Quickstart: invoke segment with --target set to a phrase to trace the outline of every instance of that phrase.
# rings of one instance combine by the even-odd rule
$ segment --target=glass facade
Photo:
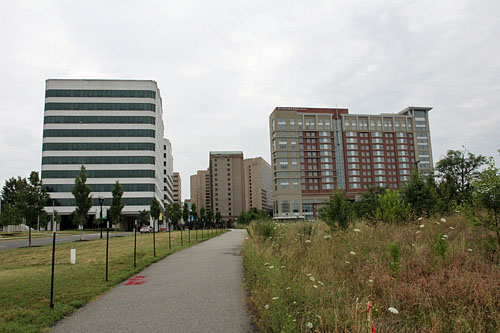
[[[93,90],[51,89],[47,89],[45,95],[46,98],[51,97],[95,97],[118,98],[156,98],[156,92],[149,90]]]
[[[86,172],[88,178],[155,178],[155,170],[87,170]],[[42,179],[51,178],[74,178],[80,174],[80,170],[43,170],[41,174]]]
[[[53,164],[75,164],[79,165],[98,164],[155,164],[155,157],[151,156],[51,156],[47,157],[42,157],[42,165]]]
[[[50,102],[45,104],[45,110],[110,110],[133,111],[155,111],[155,104],[145,103],[76,103]]]
[[[43,133],[43,137],[148,137],[155,138],[155,130],[145,129],[45,129]]]
[[[105,143],[44,143],[42,149],[44,151],[103,151],[138,150],[155,151],[155,143],[136,143],[132,142],[128,143],[115,143],[107,142]]]
[[[94,124],[98,123],[113,124],[155,124],[155,118],[147,116],[44,116],[44,124]]]
[[[155,184],[121,184],[123,192],[155,192]],[[71,192],[75,184],[48,184],[42,186],[46,191],[51,193],[54,192]],[[88,184],[91,188],[93,192],[111,192],[116,184]]]
[[[136,205],[137,206],[150,206],[152,198],[123,198],[123,204],[126,206]],[[75,199],[69,199],[53,199],[49,200],[49,205],[52,206],[52,201],[54,201],[54,206],[58,207],[61,206],[75,206]],[[102,206],[110,206],[111,204],[112,198],[105,198]],[[93,208],[100,207],[98,198],[93,198]]]

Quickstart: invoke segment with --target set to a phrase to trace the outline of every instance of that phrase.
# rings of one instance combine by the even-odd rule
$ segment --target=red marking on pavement
[[[144,280],[146,276],[137,276],[128,280],[125,284],[126,285],[141,285],[145,283],[146,281]]]

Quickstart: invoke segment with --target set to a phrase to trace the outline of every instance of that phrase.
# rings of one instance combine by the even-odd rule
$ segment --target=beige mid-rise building
[[[271,166],[261,157],[244,159],[245,200],[245,206],[247,210],[254,208],[262,210],[272,211],[273,200],[272,177]]]
[[[207,210],[210,210],[211,206],[210,201],[211,201],[210,188],[210,175],[208,170],[198,170],[196,175],[190,175],[190,186],[191,204],[195,204],[198,211],[203,207]]]
[[[215,213],[220,212],[223,218],[230,221],[235,220],[240,213],[246,210],[244,197],[245,189],[243,161],[243,153],[240,151],[214,151],[210,153],[210,164],[209,169],[211,185],[211,191],[212,195],[211,202],[212,211]]]
[[[180,205],[182,204],[181,187],[181,177],[179,172],[174,172],[173,175],[173,201],[174,203],[178,203]]]

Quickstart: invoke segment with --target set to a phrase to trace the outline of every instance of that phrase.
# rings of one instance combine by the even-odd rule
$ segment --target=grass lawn
[[[0,241],[4,240],[17,239],[29,239],[29,232],[25,232],[13,232],[9,233],[5,232],[0,233]],[[41,238],[52,237],[52,231],[32,231],[31,236],[33,238]],[[80,235],[80,230],[65,230],[60,232],[59,230],[58,235]],[[99,233],[101,231],[91,230],[82,230],[82,235]]]
[[[249,238],[245,243],[244,258],[250,304],[254,311],[254,320],[261,332],[368,332],[367,316],[368,302],[372,302],[373,324],[378,332],[500,332],[500,255],[495,233],[472,225],[459,215],[444,219],[425,219],[416,223],[401,225],[378,224],[374,226],[358,222],[344,231],[332,232],[326,224],[319,222],[309,222],[282,224],[263,222],[251,225]]]
[[[153,257],[153,234],[137,234],[137,268],[133,267],[134,236],[109,238],[109,282],[105,282],[105,261],[106,239],[90,241],[57,244],[56,249],[54,300],[54,309],[49,309],[50,297],[51,265],[52,246],[18,249],[0,252],[0,332],[38,332],[43,331],[68,314],[151,264],[176,251],[180,250],[196,243],[195,232],[191,231],[191,243],[188,245],[188,231],[183,231],[184,246],[180,245],[180,231],[171,232],[172,247],[169,251],[168,233],[162,232],[156,234],[156,257]],[[77,251],[77,261],[75,265],[70,264],[70,250],[73,248]],[[217,236],[204,232],[204,240],[198,230],[198,242]]]

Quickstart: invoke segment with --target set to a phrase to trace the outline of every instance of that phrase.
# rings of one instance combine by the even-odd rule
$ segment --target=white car
[[[140,231],[141,235],[143,233],[149,233],[153,232],[153,230],[152,226],[142,226],[139,231]]]

